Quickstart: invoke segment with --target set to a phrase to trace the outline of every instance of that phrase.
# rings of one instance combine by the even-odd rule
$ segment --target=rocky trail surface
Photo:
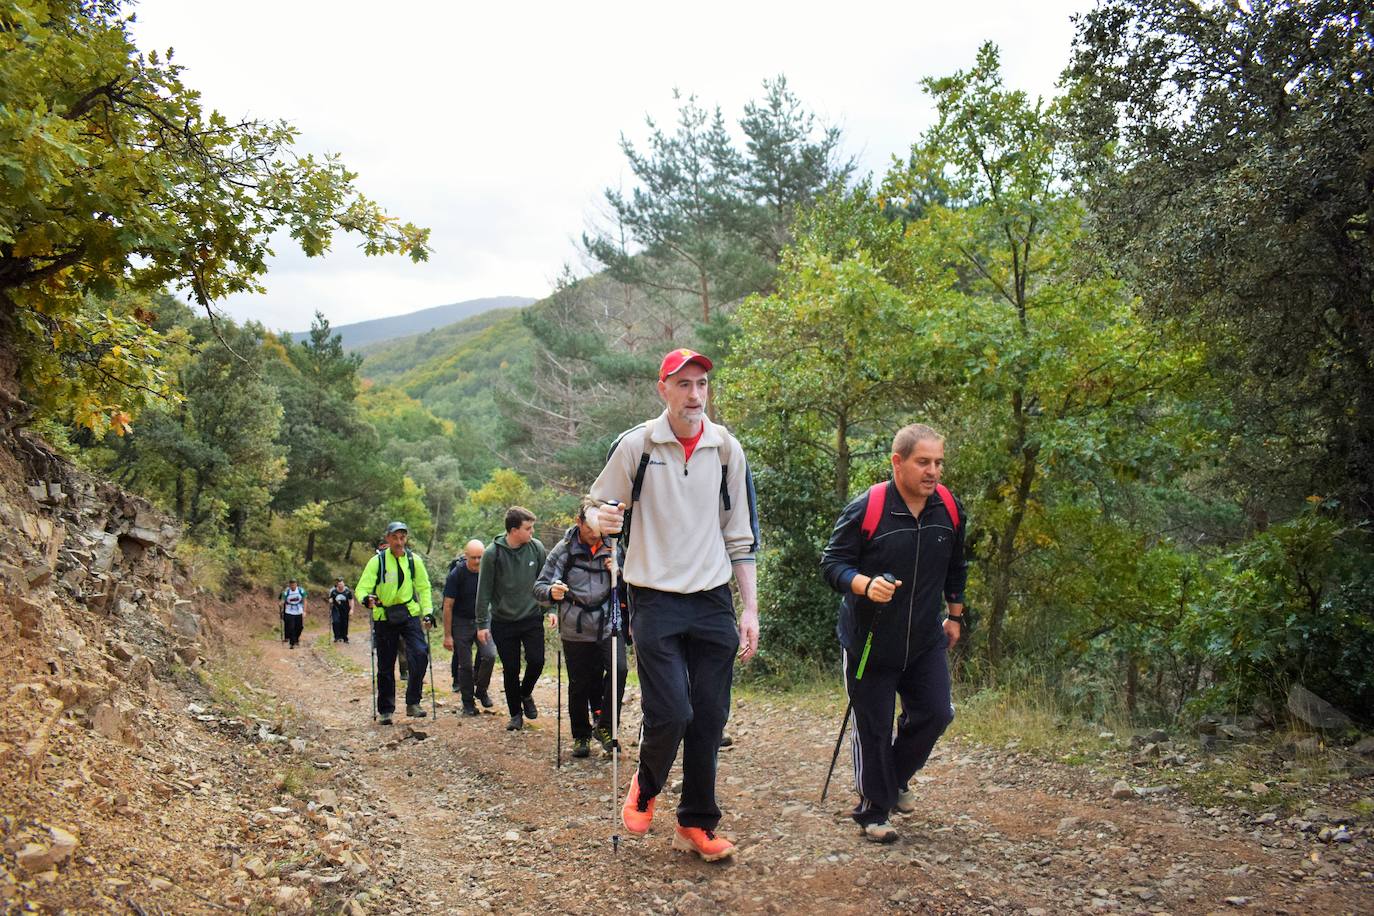
[[[621,912],[1210,913],[1374,913],[1374,847],[1368,809],[1369,777],[1347,781],[1295,817],[1228,806],[1199,808],[1168,786],[1119,784],[1086,767],[1052,764],[1027,754],[954,740],[943,743],[916,786],[920,809],[895,821],[903,839],[886,847],[863,842],[847,817],[849,770],[844,753],[827,804],[817,801],[842,707],[753,692],[738,694],[720,767],[721,832],[740,843],[735,862],[708,864],[669,848],[675,788],[665,793],[648,837],[630,837],[613,820],[609,757],[571,760],[565,721],[562,768],[555,769],[555,684],[550,676],[536,690],[541,716],[520,733],[506,732],[498,672],[493,689],[497,714],[461,718],[443,665],[437,679],[438,716],[379,726],[370,717],[367,631],[355,623],[351,644],[331,644],[318,614],[310,620],[301,648],[291,651],[276,638],[274,608],[260,600],[211,612],[222,654],[157,679],[123,735],[57,722],[46,762],[6,790],[3,901],[12,911],[458,913],[505,912]],[[635,735],[638,697],[631,686],[623,735]],[[620,769],[622,792],[635,756],[629,746]]]

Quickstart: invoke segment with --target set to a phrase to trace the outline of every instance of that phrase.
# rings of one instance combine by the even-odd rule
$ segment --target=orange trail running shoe
[[[622,821],[629,832],[636,835],[644,835],[649,829],[652,820],[656,798],[641,802],[637,772],[633,778],[622,809]]]
[[[730,841],[718,836],[711,830],[678,826],[672,841],[672,848],[683,851],[695,852],[704,860],[709,862],[723,859],[732,856],[735,851],[735,845]]]

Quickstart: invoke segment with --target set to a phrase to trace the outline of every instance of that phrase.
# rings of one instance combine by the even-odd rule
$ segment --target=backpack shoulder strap
[[[882,481],[871,486],[868,492],[868,498],[861,527],[861,531],[865,540],[871,540],[875,534],[880,522],[884,510],[887,487],[887,481]]]
[[[937,484],[936,490],[946,509],[956,530],[958,529],[960,522],[959,511],[956,503],[949,489],[942,484]]]
[[[732,437],[728,431],[722,427],[722,433],[724,434],[725,444],[720,450],[721,464],[722,471],[721,476],[720,491],[723,509],[727,512],[731,511],[731,503],[728,485],[728,465],[732,449]]]

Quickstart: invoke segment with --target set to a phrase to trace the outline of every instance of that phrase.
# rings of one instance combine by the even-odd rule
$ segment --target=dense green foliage
[[[169,56],[137,50],[129,34],[126,9],[118,0],[17,0],[0,9],[0,329],[17,364],[0,359],[6,375],[18,369],[25,397],[42,417],[71,420],[97,432],[123,428],[149,395],[169,394],[158,338],[149,332],[148,297],[171,287],[183,289],[203,308],[231,293],[258,288],[272,234],[285,231],[308,255],[322,254],[338,230],[357,233],[367,253],[401,252],[419,260],[427,256],[427,230],[400,223],[353,190],[353,176],[336,157],[297,156],[292,150],[296,131],[283,122],[233,121],[205,108]],[[13,389],[13,379],[3,378],[0,390]]]
[[[1208,361],[1229,407],[1223,418],[1229,449],[1222,475],[1254,519],[1288,516],[1311,493],[1339,499],[1350,517],[1374,520],[1374,167],[1369,154],[1374,145],[1374,13],[1360,0],[1184,4],[1160,0],[1109,0],[1082,17],[1071,67],[1067,135],[1073,139],[1096,247],[1131,282],[1151,315],[1175,318],[1208,344]]]

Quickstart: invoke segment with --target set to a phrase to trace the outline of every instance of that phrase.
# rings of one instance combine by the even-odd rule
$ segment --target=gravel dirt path
[[[555,770],[555,686],[545,677],[535,694],[542,714],[522,732],[506,732],[499,671],[492,690],[499,715],[459,717],[445,668],[438,673],[438,720],[398,718],[391,728],[370,721],[367,632],[355,626],[352,643],[322,650],[317,621],[298,650],[239,633],[257,643],[263,684],[299,711],[311,743],[338,757],[337,776],[362,815],[357,846],[370,851],[372,886],[360,899],[369,912],[795,912],[1063,913],[1374,912],[1374,856],[1368,818],[1331,805],[1267,825],[1243,809],[1197,809],[1173,791],[1114,800],[1111,782],[1085,768],[1051,764],[1024,754],[951,741],[942,744],[916,786],[921,808],[895,820],[903,839],[887,847],[863,842],[847,816],[850,776],[844,752],[827,804],[817,799],[842,705],[825,714],[782,696],[737,695],[729,730],[736,742],[720,754],[721,832],[740,843],[734,863],[708,864],[669,848],[675,791],[665,792],[654,827],[644,839],[625,836],[614,854],[610,834],[624,832],[613,818],[609,757],[571,760],[565,722],[563,766]],[[638,697],[631,686],[622,735],[636,734]],[[628,747],[620,771],[623,791],[633,765],[634,747]],[[1351,791],[1369,795],[1368,779]]]

